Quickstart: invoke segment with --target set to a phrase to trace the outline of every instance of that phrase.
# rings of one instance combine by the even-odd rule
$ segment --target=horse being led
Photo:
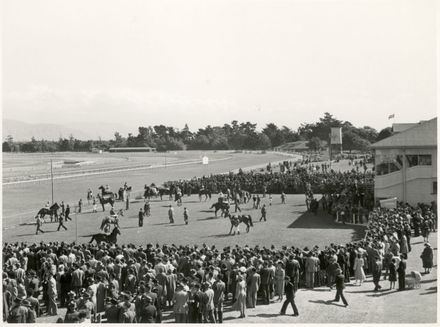
[[[119,220],[118,216],[113,217],[107,216],[104,218],[103,219],[100,228],[103,232],[108,233],[112,224],[120,228],[119,224]]]
[[[216,202],[209,208],[211,209],[215,208],[215,217],[217,217],[217,212],[220,210],[222,210],[221,216],[227,217],[226,216],[226,214],[228,214],[230,207],[229,203],[223,202]]]
[[[232,235],[235,235],[236,230],[238,234],[240,234],[239,227],[239,223],[244,223],[246,226],[246,232],[248,233],[250,229],[250,227],[253,227],[253,224],[251,215],[231,215],[228,213],[225,217],[225,218],[229,218],[231,223],[231,227],[229,232],[229,236],[231,234],[234,229],[234,234]]]
[[[115,202],[113,198],[114,197],[104,197],[99,194],[98,193],[98,198],[102,206],[103,210],[104,213],[105,209],[105,204],[109,203],[112,207],[113,206]]]
[[[45,208],[42,208],[40,209],[35,217],[35,218],[39,217],[44,219],[45,215],[50,215],[51,221],[51,222],[53,221],[53,217],[55,217],[55,221],[59,220],[58,219],[58,209],[61,207],[56,203],[54,203],[49,209]]]
[[[91,242],[96,241],[98,245],[99,244],[102,242],[114,244],[118,243],[117,242],[117,235],[119,235],[121,234],[120,230],[116,225],[109,235],[100,233],[95,234],[91,235],[92,237],[91,241],[88,243],[93,243]]]
[[[200,189],[199,192],[199,200],[201,203],[203,194],[205,197],[205,201],[207,201],[209,197],[210,200],[212,196],[212,195],[211,191],[206,189]]]

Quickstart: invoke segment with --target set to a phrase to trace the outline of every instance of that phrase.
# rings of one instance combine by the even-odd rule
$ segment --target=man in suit
[[[341,297],[342,301],[347,308],[348,304],[344,296],[343,291],[345,287],[345,285],[344,281],[345,277],[342,273],[342,271],[339,267],[336,271],[335,284],[336,282],[336,296],[334,300],[332,301],[339,302],[339,301]]]
[[[319,263],[319,259],[311,252],[310,251],[305,260],[306,280],[306,287],[309,288],[314,288],[315,279],[315,275],[318,269]]]
[[[214,292],[211,287],[211,285],[208,281],[203,284],[204,288],[204,299],[203,297],[204,306],[203,304],[204,310],[204,314],[203,312],[204,318],[204,322],[207,323],[215,323],[214,310]]]
[[[294,298],[295,298],[295,292],[293,283],[290,281],[290,277],[286,276],[285,277],[285,283],[286,299],[283,304],[281,310],[280,314],[285,316],[288,304],[290,303],[294,312],[294,316],[298,316],[299,315],[298,310],[296,306]]]
[[[78,264],[75,263],[73,266],[74,267],[74,271],[72,273],[72,287],[75,292],[75,293],[79,294],[80,289],[84,286],[83,285],[85,279],[85,275],[84,271],[81,270]]]
[[[261,274],[261,286],[263,294],[263,299],[265,304],[268,305],[270,302],[270,286],[272,283],[273,275],[272,271],[268,268],[268,264],[266,260],[263,265],[263,267],[260,272]]]
[[[252,267],[251,272],[248,277],[248,279],[247,286],[248,284],[247,293],[247,303],[249,308],[255,308],[257,301],[257,296],[258,292],[261,282],[261,278],[259,274],[257,272],[255,267]]]
[[[213,285],[214,295],[214,317],[216,322],[222,323],[223,321],[223,308],[225,292],[226,287],[224,282],[222,281],[223,277],[224,276],[220,273],[216,276],[216,280]]]
[[[174,308],[175,322],[178,323],[186,323],[186,318],[188,306],[188,302],[189,296],[187,292],[184,289],[183,285],[179,283],[177,286],[176,291],[174,294],[173,300],[174,304]]]

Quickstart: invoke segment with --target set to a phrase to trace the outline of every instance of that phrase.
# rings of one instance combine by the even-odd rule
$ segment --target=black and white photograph
[[[438,91],[439,3],[434,0],[2,0],[0,6],[1,16],[2,212],[1,222],[3,323],[40,324],[70,323],[101,324],[151,323],[156,324],[436,324],[438,320],[437,122]]]

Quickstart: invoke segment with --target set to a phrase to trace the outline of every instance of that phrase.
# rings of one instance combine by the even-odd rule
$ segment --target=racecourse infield
[[[91,188],[96,196],[99,186],[108,184],[115,193],[125,182],[135,190],[141,191],[144,185],[154,183],[159,185],[166,181],[205,176],[212,174],[224,173],[242,168],[264,166],[268,163],[286,160],[296,160],[301,156],[288,156],[278,153],[237,153],[230,151],[207,153],[205,154],[214,159],[207,165],[201,165],[200,151],[188,151],[186,152],[168,153],[161,156],[155,153],[136,154],[115,154],[114,157],[108,154],[104,158],[94,154],[80,156],[69,153],[65,154],[61,153],[48,155],[44,162],[33,155],[22,155],[2,159],[11,176],[13,170],[19,170],[22,177],[32,172],[31,166],[36,166],[37,172],[41,173],[44,166],[49,162],[50,158],[82,158],[83,160],[93,158],[97,163],[95,168],[102,168],[127,166],[127,162],[138,164],[142,162],[146,165],[145,169],[110,172],[97,175],[91,174],[77,175],[67,179],[53,179],[54,201],[59,203],[63,201],[73,208],[81,198],[85,202],[87,189]],[[46,180],[7,185],[3,183],[2,220],[3,228],[31,221],[38,211],[47,201],[51,201],[51,179]],[[188,160],[193,162],[183,165],[181,163]],[[70,169],[73,175],[76,169]]]

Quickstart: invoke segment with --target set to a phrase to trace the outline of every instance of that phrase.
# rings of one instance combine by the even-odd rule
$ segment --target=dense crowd
[[[110,323],[122,323],[135,322],[145,323],[162,322],[163,314],[172,311],[176,322],[223,322],[223,306],[231,306],[240,313],[240,317],[246,317],[246,309],[286,299],[280,313],[285,314],[287,305],[291,302],[295,315],[299,314],[294,299],[297,288],[312,288],[322,286],[337,287],[336,301],[341,294],[344,304],[349,305],[343,295],[343,283],[351,280],[362,283],[366,274],[372,274],[376,292],[380,287],[381,273],[391,282],[399,281],[399,290],[405,289],[406,259],[411,251],[410,238],[422,235],[427,242],[421,258],[425,272],[429,272],[433,264],[433,252],[428,242],[429,234],[437,224],[436,207],[421,205],[416,208],[401,204],[397,209],[376,209],[370,212],[366,235],[363,240],[342,245],[333,243],[323,248],[316,246],[301,248],[289,245],[278,248],[274,246],[233,246],[219,249],[214,246],[144,244],[146,246],[101,244],[97,245],[54,242],[34,244],[20,243],[5,243],[3,249],[3,320],[9,322],[30,323],[43,314],[57,316],[59,306],[68,308],[65,316],[59,318],[60,322],[86,322],[104,320]],[[44,305],[40,306],[40,297]],[[221,177],[213,179],[219,181]]]

